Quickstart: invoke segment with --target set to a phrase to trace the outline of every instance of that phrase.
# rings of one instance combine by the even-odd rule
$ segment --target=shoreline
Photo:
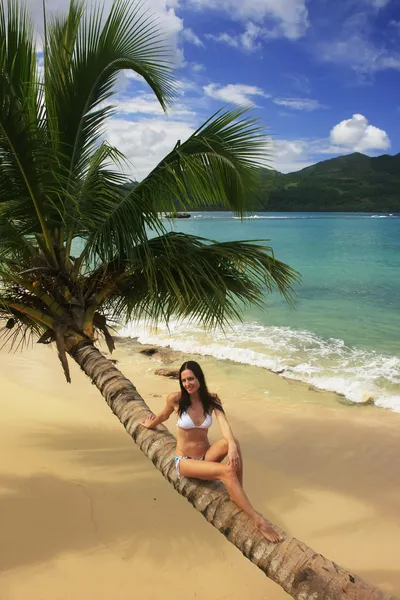
[[[143,344],[165,348],[185,353],[195,353],[203,359],[209,357],[222,361],[227,361],[238,366],[255,367],[280,375],[291,381],[299,381],[315,389],[336,394],[344,403],[365,405],[372,404],[378,408],[385,408],[400,414],[400,388],[399,384],[400,356],[371,349],[362,346],[348,345],[340,338],[325,338],[307,329],[267,325],[251,318],[240,326],[236,322],[228,332],[206,330],[185,320],[170,323],[170,328],[163,325],[156,327],[144,322],[129,323],[119,330],[120,335]]]
[[[289,385],[298,386],[300,390],[322,394],[331,401],[349,407],[358,407],[361,409],[368,406],[388,412],[399,414],[397,410],[376,404],[373,396],[366,394],[364,400],[360,401],[355,401],[347,398],[345,394],[337,391],[320,388],[315,385],[296,378],[285,375],[286,368],[279,371],[275,371],[269,367],[242,363],[228,358],[217,358],[211,355],[199,354],[194,351],[192,354],[197,362],[203,362],[206,360],[216,361],[219,365],[225,363],[232,369],[254,369],[261,373],[264,371],[270,375],[282,379]],[[167,345],[161,345],[154,343],[140,342],[138,337],[122,336],[115,335],[113,338],[116,344],[138,346],[144,349],[156,349],[156,352],[152,353],[149,358],[157,359],[157,353],[160,362],[167,365],[174,364],[184,361],[184,358],[188,353],[182,350],[177,350]],[[162,358],[166,357],[166,363]],[[274,388],[280,386],[276,384]],[[107,356],[107,352],[103,353]]]
[[[3,417],[0,423],[0,521],[3,543],[0,548],[0,577],[3,600],[21,600],[29,593],[32,600],[69,600],[85,593],[87,598],[125,600],[134,580],[137,594],[146,600],[162,597],[168,600],[194,598],[214,600],[251,598],[282,600],[289,597],[243,557],[182,498],[167,483],[131,441],[96,389],[71,360],[72,385],[66,384],[54,349],[40,346],[17,355],[0,352],[1,404]],[[400,493],[398,416],[390,411],[377,411],[372,407],[350,407],[339,402],[333,393],[311,391],[306,385],[263,370],[200,357],[211,389],[220,394],[236,436],[240,439],[245,459],[245,488],[256,508],[278,525],[334,561],[390,593],[399,593],[400,518],[398,512]],[[154,375],[155,368],[180,365],[182,355],[169,355],[170,364],[140,354],[131,344],[118,344],[112,360],[134,384],[153,412],[161,409],[169,392],[176,390],[177,381]],[[218,428],[212,427],[211,440],[220,436]],[[174,433],[175,424],[172,418],[166,425]]]

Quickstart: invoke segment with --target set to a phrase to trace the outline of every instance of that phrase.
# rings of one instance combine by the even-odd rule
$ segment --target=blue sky
[[[202,122],[225,103],[252,104],[254,112],[268,128],[271,135],[271,165],[284,172],[297,170],[321,160],[358,151],[374,156],[384,153],[400,153],[400,101],[399,97],[400,83],[400,0],[146,0],[145,4],[157,15],[168,39],[176,64],[180,92],[175,106],[166,118],[142,81],[128,73],[120,78],[116,101],[118,113],[109,124],[106,137],[131,159],[130,174],[140,179],[174,146],[177,139],[184,139]],[[65,8],[67,0],[51,0],[59,8]],[[39,0],[27,0],[37,10]]]

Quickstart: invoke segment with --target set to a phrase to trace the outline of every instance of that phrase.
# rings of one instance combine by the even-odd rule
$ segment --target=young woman
[[[208,391],[203,371],[197,362],[187,361],[181,367],[179,373],[180,392],[170,394],[167,399],[165,409],[157,416],[149,415],[142,426],[151,429],[164,422],[175,412],[178,416],[177,427],[177,443],[175,460],[177,475],[204,480],[219,480],[223,482],[231,498],[251,519],[267,540],[276,543],[283,539],[252,506],[243,489],[243,462],[239,444],[233,435],[220,400],[217,395]],[[219,424],[223,438],[210,445],[208,438],[208,430],[212,423],[213,413]],[[222,464],[224,457],[228,457],[226,464]]]

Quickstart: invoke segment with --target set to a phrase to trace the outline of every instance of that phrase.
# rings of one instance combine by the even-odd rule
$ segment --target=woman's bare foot
[[[255,525],[264,537],[269,541],[273,543],[278,543],[284,540],[284,537],[278,534],[272,526],[260,515],[255,521]]]

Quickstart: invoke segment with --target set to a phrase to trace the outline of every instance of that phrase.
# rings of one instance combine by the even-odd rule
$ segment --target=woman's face
[[[184,370],[181,374],[181,382],[185,390],[190,394],[192,394],[198,391],[200,387],[200,383],[199,381],[191,370]]]

